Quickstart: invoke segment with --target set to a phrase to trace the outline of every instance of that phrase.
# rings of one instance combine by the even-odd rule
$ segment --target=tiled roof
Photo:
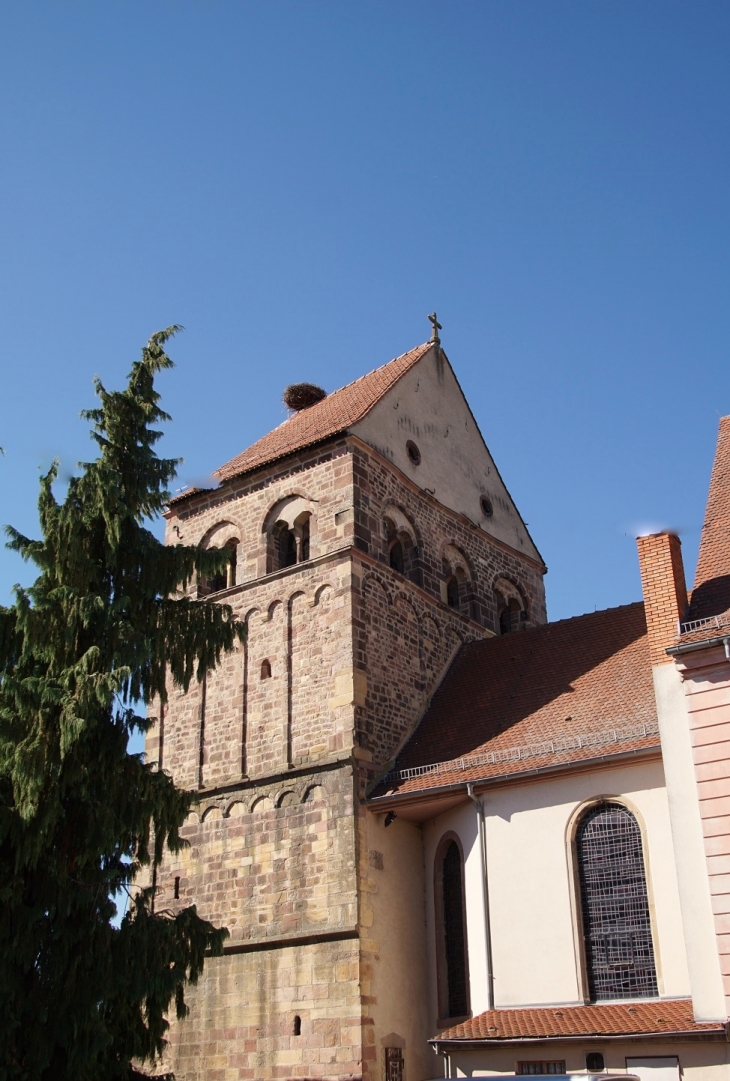
[[[720,1022],[698,1022],[694,1020],[691,999],[680,1000],[520,1009],[500,1009],[488,1011],[440,1033],[432,1042],[484,1040],[491,1041],[526,1039],[558,1039],[568,1037],[588,1037],[666,1034],[724,1034],[724,1024]]]
[[[296,452],[342,432],[364,417],[392,386],[432,347],[432,343],[425,343],[406,353],[329,395],[317,404],[296,413],[244,451],[215,471],[214,475],[224,481]]]
[[[371,797],[422,791],[466,781],[504,776],[548,766],[578,763],[621,751],[640,750],[660,745],[643,606],[641,602],[544,625],[514,634],[467,644],[460,649],[413,736],[399,755],[393,771],[371,792]],[[422,767],[440,763],[449,765],[413,776]],[[616,730],[616,741],[611,743],[610,734]]]
[[[718,437],[702,533],[694,586],[687,620],[692,621],[718,615],[730,609],[730,415],[720,419]]]

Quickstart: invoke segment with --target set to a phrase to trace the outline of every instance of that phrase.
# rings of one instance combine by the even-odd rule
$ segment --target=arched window
[[[400,539],[396,539],[390,546],[389,555],[389,560],[390,566],[400,574],[404,574],[404,551],[403,544]]]
[[[436,888],[436,905],[438,925],[439,985],[439,1010],[443,1018],[463,1017],[469,1014],[463,873],[463,864],[460,848],[454,840],[449,840],[442,850],[441,857],[437,865]]]
[[[264,659],[261,664],[260,677],[262,680],[266,679],[271,678],[272,674],[271,664],[268,659]]]
[[[237,560],[238,542],[234,540],[225,545],[229,551],[229,560],[227,568],[227,587],[231,587],[235,585],[237,580]]]
[[[389,505],[383,517],[383,525],[388,562],[391,568],[418,585],[422,584],[422,578],[419,555],[419,551],[415,537],[415,530],[402,511],[393,505]]]
[[[291,526],[284,520],[277,520],[271,530],[272,547],[270,571],[282,569],[310,559],[310,514],[306,511],[296,519]]]
[[[218,592],[236,585],[238,541],[234,538],[226,543],[223,550],[228,552],[228,562],[225,568],[208,578],[200,591],[201,595]]]
[[[296,541],[293,530],[289,529],[287,523],[282,521],[275,524],[273,530],[275,564],[273,569],[281,569],[296,564]]]
[[[471,570],[464,552],[453,543],[444,544],[442,551],[441,582],[440,586],[441,600],[454,610],[469,618],[475,618],[475,610]]]
[[[310,516],[308,513],[298,525],[299,535],[299,561],[302,562],[309,559],[310,549]],[[297,524],[295,524],[295,531],[297,528]]]
[[[496,603],[496,614],[500,621],[500,635],[512,635],[513,631],[520,630],[523,624],[527,623],[528,614],[524,607],[525,603],[517,591],[517,587],[503,579],[500,588],[494,589],[494,596]]]
[[[603,802],[591,808],[580,821],[576,836],[576,844],[587,974],[590,997],[594,1001],[630,998],[657,997],[658,991],[640,827],[629,810],[619,803]]]
[[[460,605],[459,590],[459,584],[457,576],[453,575],[448,578],[446,585],[447,602],[450,607],[458,610]]]

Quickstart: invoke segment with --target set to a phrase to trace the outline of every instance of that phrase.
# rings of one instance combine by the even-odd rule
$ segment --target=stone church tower
[[[195,903],[203,916],[230,929],[223,957],[209,960],[199,985],[188,992],[190,1017],[172,1027],[169,1064],[180,1081],[244,1078],[425,1078],[439,1072],[439,1063],[427,1046],[424,875],[417,825],[365,812],[361,800],[412,732],[455,653],[464,642],[546,621],[542,560],[492,460],[439,341],[436,337],[340,390],[305,407],[219,470],[216,490],[186,490],[168,508],[167,543],[228,546],[232,555],[227,575],[199,584],[198,591],[230,604],[249,629],[246,641],[204,683],[172,699],[148,737],[147,755],[181,785],[199,791],[201,803],[182,831],[191,846],[164,864],[158,878],[162,905],[173,910]]]

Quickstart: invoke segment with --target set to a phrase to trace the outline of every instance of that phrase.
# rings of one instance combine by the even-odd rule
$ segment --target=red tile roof
[[[639,602],[465,645],[458,652],[417,729],[399,755],[393,771],[376,786],[370,797],[423,791],[472,780],[500,777],[548,766],[578,763],[621,751],[640,750],[660,745],[643,604]],[[424,772],[424,767],[442,763],[441,768]]]
[[[392,386],[429,351],[433,343],[425,343],[406,353],[329,395],[318,403],[294,414],[272,431],[215,471],[214,475],[224,481],[296,452],[342,432],[364,417]]]
[[[720,419],[718,437],[702,533],[694,586],[687,620],[692,621],[718,615],[730,609],[730,415]]]
[[[686,1034],[698,1035],[716,1033],[724,1035],[724,1024],[720,1021],[699,1023],[694,1020],[691,999],[609,1004],[520,1009],[501,1009],[488,1011],[440,1033],[432,1042],[485,1040],[489,1041],[558,1039],[568,1037],[599,1037],[665,1034],[669,1035]]]

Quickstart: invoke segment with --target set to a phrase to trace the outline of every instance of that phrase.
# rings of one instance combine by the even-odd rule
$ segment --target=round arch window
[[[421,461],[421,453],[417,445],[413,441],[409,440],[406,444],[406,447],[409,459],[413,465],[419,465]]]

